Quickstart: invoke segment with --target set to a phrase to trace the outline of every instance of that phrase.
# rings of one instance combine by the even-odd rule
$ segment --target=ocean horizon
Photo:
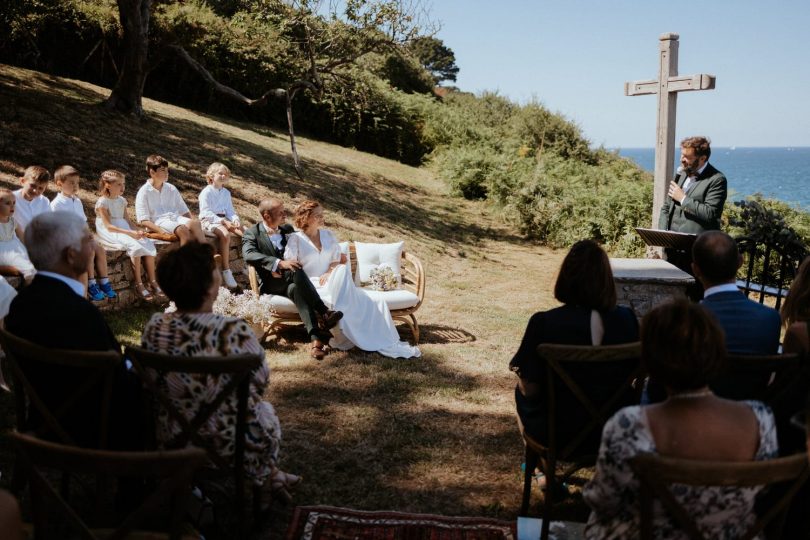
[[[810,212],[810,147],[722,147],[712,148],[710,163],[727,176],[730,200],[741,200],[750,195],[759,193],[768,198],[777,199]],[[652,173],[654,169],[654,148],[614,148],[622,156],[631,159],[641,167]],[[676,152],[675,168],[678,164],[679,154]]]

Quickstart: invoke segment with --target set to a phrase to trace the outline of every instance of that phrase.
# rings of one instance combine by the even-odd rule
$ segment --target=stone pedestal
[[[688,286],[695,282],[694,278],[666,261],[659,259],[641,259],[611,258],[610,262],[616,286],[618,304],[630,307],[639,318],[658,305],[675,298],[687,298],[686,291]]]

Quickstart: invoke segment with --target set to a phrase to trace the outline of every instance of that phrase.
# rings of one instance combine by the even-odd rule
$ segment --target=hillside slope
[[[117,168],[129,175],[125,195],[131,204],[145,176],[143,165],[146,155],[156,152],[170,159],[170,180],[181,190],[192,211],[197,211],[197,195],[204,185],[203,173],[211,161],[225,161],[234,172],[230,187],[238,213],[248,222],[256,219],[255,205],[266,196],[278,196],[290,204],[309,196],[325,205],[327,225],[343,239],[374,241],[405,240],[406,249],[421,257],[427,272],[426,302],[417,314],[423,332],[422,359],[399,361],[361,352],[333,353],[321,364],[309,359],[301,332],[293,331],[266,349],[273,373],[268,399],[275,405],[284,429],[283,468],[306,477],[294,504],[317,504],[463,515],[491,515],[513,519],[520,501],[522,449],[514,418],[513,391],[515,379],[507,367],[531,313],[555,305],[549,291],[562,254],[529,244],[493,218],[483,204],[450,197],[446,188],[430,171],[305,138],[298,139],[307,179],[299,181],[290,165],[287,136],[258,125],[232,122],[145,99],[148,118],[140,122],[105,112],[98,105],[108,91],[88,84],[0,65],[0,186],[13,187],[25,166],[37,163],[52,169],[66,162],[75,166],[85,175],[81,195],[90,216],[95,199],[95,180],[102,169]],[[136,313],[116,326],[123,341],[132,342],[139,333],[138,323],[147,315]]]

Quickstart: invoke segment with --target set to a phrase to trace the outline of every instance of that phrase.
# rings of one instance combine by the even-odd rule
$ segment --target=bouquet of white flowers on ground
[[[233,294],[228,288],[220,287],[217,298],[213,306],[213,313],[240,318],[252,325],[262,325],[270,323],[275,313],[270,304],[271,299],[269,295],[260,296],[255,294],[252,290],[245,290],[239,294]],[[168,313],[176,311],[176,307],[172,301],[164,312]]]
[[[380,265],[370,271],[369,276],[369,282],[372,289],[378,291],[387,291],[397,289],[399,285],[399,276],[396,275],[391,267],[387,265]]]

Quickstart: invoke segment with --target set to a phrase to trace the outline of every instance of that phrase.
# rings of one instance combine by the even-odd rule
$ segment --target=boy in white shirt
[[[23,176],[19,180],[22,187],[13,192],[16,200],[16,206],[14,214],[14,221],[24,230],[27,225],[36,215],[50,211],[49,201],[43,194],[47,188],[50,180],[50,173],[43,167],[34,165],[26,168]]]
[[[220,262],[224,284],[230,288],[239,287],[229,267],[230,234],[233,233],[241,237],[244,229],[234,208],[229,190],[223,186],[230,176],[230,171],[226,165],[216,162],[210,165],[206,174],[208,185],[199,194],[200,218],[203,228],[213,234],[217,239]]]
[[[59,191],[50,204],[50,211],[67,211],[73,213],[87,221],[82,202],[77,195],[80,182],[80,175],[74,167],[65,165],[58,168],[54,174],[54,179]],[[101,301],[107,298],[116,298],[117,294],[113,290],[108,278],[106,251],[100,243],[96,240],[94,252],[89,261],[87,270],[88,274],[87,296],[93,301]],[[99,277],[97,282],[95,271],[97,265]]]
[[[174,233],[179,239],[181,246],[192,240],[204,242],[204,236],[199,219],[194,219],[176,187],[167,182],[168,178],[168,161],[163,157],[156,155],[150,155],[146,161],[146,168],[150,177],[137,193],[135,204],[137,222],[149,230],[159,233]]]

